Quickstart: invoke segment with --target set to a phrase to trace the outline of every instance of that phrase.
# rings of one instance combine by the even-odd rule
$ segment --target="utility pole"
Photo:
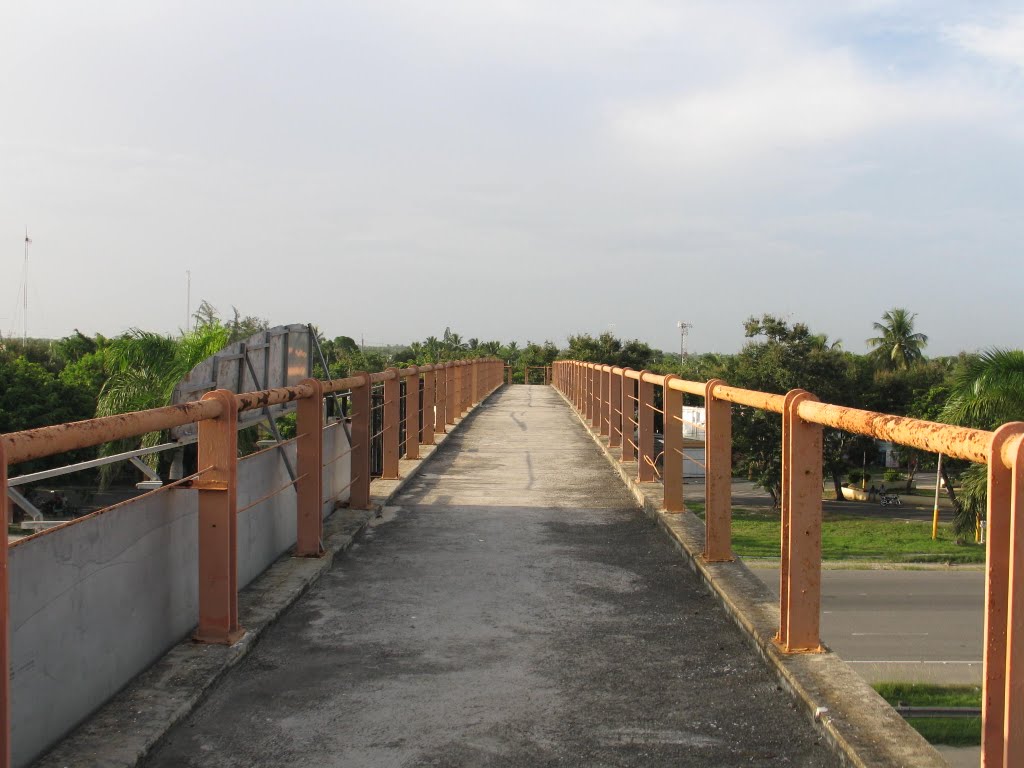
[[[680,331],[680,363],[687,355],[687,340],[689,329],[694,326],[690,323],[681,320],[676,323]]]
[[[33,243],[28,234],[26,224],[24,243],[24,253],[23,304],[23,347],[22,354],[26,354],[27,348],[28,303],[28,294],[29,290],[28,275],[28,264],[29,246]]]
[[[939,490],[941,482],[941,477],[943,454],[939,452],[937,464],[935,485],[933,513],[932,530],[932,538],[934,541],[937,537],[939,514]]]

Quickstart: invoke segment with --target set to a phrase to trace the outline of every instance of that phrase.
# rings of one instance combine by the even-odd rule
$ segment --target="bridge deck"
[[[577,765],[823,766],[838,764],[719,607],[655,527],[640,512],[563,400],[549,387],[506,386],[466,421],[353,550],[267,633],[259,646],[148,759],[147,766],[500,766]]]

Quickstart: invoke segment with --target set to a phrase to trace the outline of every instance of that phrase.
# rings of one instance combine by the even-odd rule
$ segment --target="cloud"
[[[978,24],[962,24],[951,27],[946,30],[947,37],[964,50],[977,56],[1002,64],[1008,64],[1024,70],[1024,13],[1008,16],[997,24],[986,26]]]
[[[660,159],[695,165],[748,162],[752,155],[811,150],[847,141],[896,126],[982,118],[997,108],[976,92],[968,92],[953,82],[884,79],[869,71],[844,49],[820,53],[809,53],[774,62],[760,70],[751,70],[713,88],[703,88],[647,102],[620,105],[611,113],[612,132],[634,148],[651,149]]]

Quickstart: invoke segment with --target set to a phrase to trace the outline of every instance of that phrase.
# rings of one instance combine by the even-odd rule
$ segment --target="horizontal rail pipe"
[[[818,624],[820,617],[821,427],[829,427],[989,466],[982,749],[983,766],[1024,766],[1024,730],[1014,725],[1024,721],[1024,568],[1024,423],[1010,423],[993,432],[915,419],[820,402],[812,395],[797,389],[787,395],[738,388],[721,381],[697,382],[655,373],[590,362],[555,361],[552,382],[601,436],[608,435],[610,448],[621,446],[623,462],[637,461],[640,480],[652,479],[654,463],[645,439],[650,428],[646,422],[653,408],[649,387],[655,386],[704,398],[707,416],[705,504],[706,561],[721,562],[731,560],[731,405],[736,405],[783,415],[783,527],[781,549],[779,647],[787,653],[819,651]],[[680,400],[665,396],[665,449],[678,450],[682,420],[673,413]],[[665,511],[674,511],[681,506],[682,494],[674,482],[665,484]],[[595,413],[618,414],[618,423],[605,432]],[[600,386],[603,376],[611,375],[612,387]],[[639,443],[632,441],[632,426],[638,426]]]
[[[290,484],[297,488],[297,555],[315,557],[321,553],[322,471],[323,397],[349,391],[352,406],[349,454],[352,458],[349,504],[356,507],[369,505],[370,389],[382,384],[392,392],[392,400],[385,409],[383,430],[397,437],[400,424],[395,391],[404,378],[409,392],[418,398],[420,377],[430,377],[428,391],[456,371],[459,392],[439,386],[440,397],[430,405],[431,416],[424,419],[424,443],[433,442],[433,433],[442,432],[445,420],[461,414],[502,384],[502,361],[491,358],[425,365],[323,381],[308,379],[296,385],[242,393],[216,390],[193,402],[4,434],[0,436],[0,513],[9,521],[8,466],[193,423],[199,424],[199,463],[208,465],[194,476],[192,484],[199,492],[199,608],[197,640],[232,644],[240,634],[237,597],[237,413],[297,401],[300,407],[301,434],[296,438],[301,472]],[[6,537],[0,551],[0,669],[10,669],[8,553],[10,546]],[[0,768],[11,768],[9,676],[5,673],[0,678]],[[418,457],[419,414],[406,439],[406,458]],[[545,369],[545,381],[551,381],[552,369]],[[442,407],[450,397],[451,412]],[[389,468],[396,463],[389,453]]]

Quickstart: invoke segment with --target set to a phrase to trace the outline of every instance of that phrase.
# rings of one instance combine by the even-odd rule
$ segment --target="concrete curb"
[[[420,446],[421,459],[399,461],[400,480],[372,482],[370,510],[337,509],[324,523],[324,556],[320,558],[294,558],[286,552],[239,594],[239,612],[246,635],[234,646],[202,645],[185,638],[31,765],[35,768],[129,768],[138,764],[173,727],[189,715],[230,669],[240,662],[258,643],[266,630],[333,566],[335,558],[350,548],[382,506],[388,504],[433,458],[450,435],[459,430],[474,412],[500,390],[501,386],[475,405],[444,434],[435,437],[436,446]]]
[[[692,570],[700,577],[748,638],[798,704],[818,726],[826,740],[845,764],[857,768],[941,768],[947,765],[942,756],[915,731],[858,675],[835,653],[787,655],[781,653],[772,641],[780,621],[779,606],[772,594],[740,559],[727,563],[708,563],[703,561],[704,523],[690,512],[669,513],[663,512],[663,494],[661,483],[639,483],[636,479],[638,468],[637,462],[621,462],[621,449],[611,448],[575,409],[565,395],[558,392],[621,478],[646,514],[654,520],[681,552]]]

